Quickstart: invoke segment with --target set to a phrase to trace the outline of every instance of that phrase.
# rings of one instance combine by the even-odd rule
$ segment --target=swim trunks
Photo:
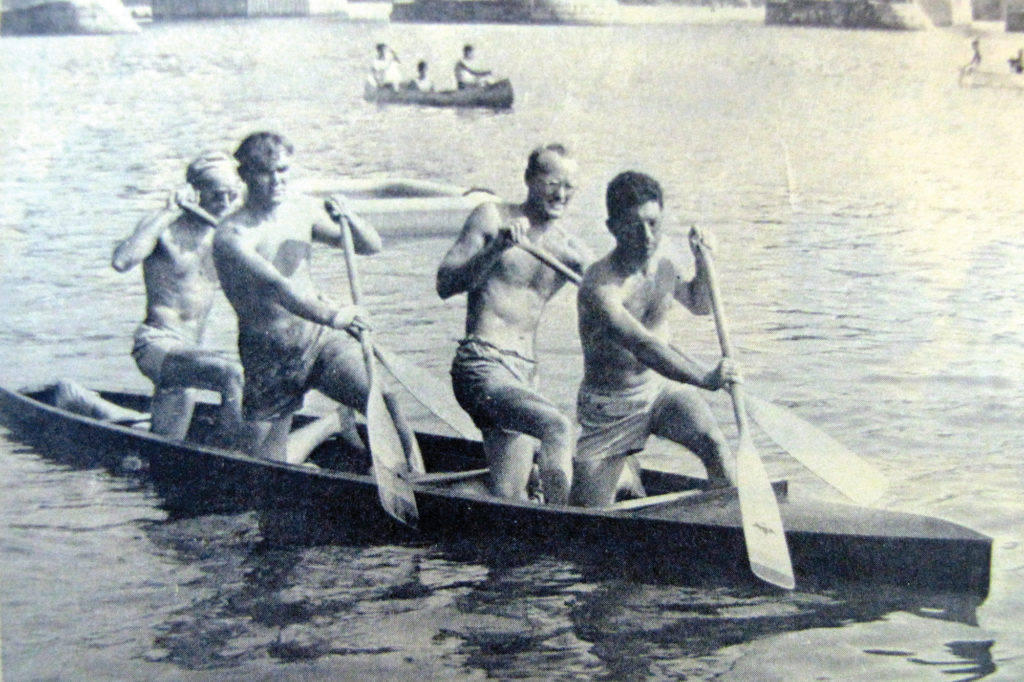
[[[598,391],[582,385],[577,396],[577,419],[581,427],[581,434],[577,443],[575,459],[581,461],[597,461],[613,457],[630,455],[643,450],[651,433],[654,419],[658,412],[660,398],[666,394],[665,382],[659,375],[640,385],[625,391]]]
[[[174,351],[198,348],[195,341],[187,338],[178,332],[164,328],[156,327],[142,323],[135,329],[132,356],[135,360],[141,372],[156,384],[160,384],[162,365],[167,355]]]
[[[506,387],[517,387],[536,392],[537,385],[537,362],[514,351],[503,349],[474,335],[470,335],[460,341],[451,369],[453,391],[458,402],[481,430],[496,430],[494,409],[491,397],[496,390]]]
[[[239,354],[244,370],[243,415],[246,420],[255,421],[271,420],[281,418],[301,409],[310,377],[324,347],[331,337],[330,329],[296,317],[286,329],[272,335],[240,328],[238,339]]]

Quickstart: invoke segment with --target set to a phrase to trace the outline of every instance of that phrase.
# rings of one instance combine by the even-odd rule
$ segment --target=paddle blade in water
[[[770,438],[807,468],[853,501],[863,505],[870,505],[885,492],[888,484],[883,475],[874,467],[828,435],[798,417],[787,409],[747,394],[746,403],[749,414]]]
[[[761,579],[786,589],[794,589],[795,580],[777,501],[762,461],[748,438],[741,436],[736,455],[737,463],[737,485],[745,542],[752,572]]]
[[[418,523],[418,513],[414,492],[409,482],[402,477],[401,473],[407,469],[403,447],[392,418],[383,399],[378,382],[371,381],[366,413],[366,417],[369,445],[373,461],[373,471],[381,504],[387,513],[403,523],[415,528]]]

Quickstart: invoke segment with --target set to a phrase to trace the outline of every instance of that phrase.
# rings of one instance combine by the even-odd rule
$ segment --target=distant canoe
[[[364,89],[364,98],[368,101],[383,104],[410,104],[440,107],[476,107],[496,109],[506,109],[512,106],[514,98],[513,89],[509,80],[505,79],[488,86],[458,90],[450,90],[427,92],[411,89],[393,90],[389,88],[376,88],[367,83]]]
[[[962,87],[980,88],[1013,89],[1019,90],[1024,89],[1024,74],[963,69],[960,75],[959,82]]]
[[[469,188],[441,182],[408,178],[344,179],[326,177],[321,179],[304,181],[297,186],[300,191],[318,197],[326,197],[336,193],[343,196],[354,212],[368,220],[383,237],[407,237],[452,236],[458,234],[470,212],[481,203],[498,199],[489,189]]]

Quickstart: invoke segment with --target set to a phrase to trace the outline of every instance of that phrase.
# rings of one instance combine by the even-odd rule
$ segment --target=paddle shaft
[[[369,444],[375,478],[381,503],[386,512],[400,522],[415,527],[419,521],[414,492],[410,484],[399,476],[397,471],[389,463],[406,459],[397,428],[385,404],[377,382],[372,341],[369,331],[364,329],[359,334],[364,356],[368,385],[367,405],[365,411]],[[358,307],[362,301],[362,292],[355,261],[355,250],[349,221],[342,215],[337,222],[340,229],[352,300]]]
[[[581,284],[582,280],[582,276],[560,261],[546,250],[529,242],[517,242],[515,245],[533,256],[563,276],[577,286]]]
[[[761,579],[786,589],[795,588],[795,578],[777,500],[763,464],[754,446],[749,431],[741,386],[732,382],[729,386],[739,435],[736,453],[737,485],[743,528],[751,571]],[[730,339],[712,260],[704,246],[698,240],[697,245],[704,267],[718,335],[723,356],[727,358],[735,357]]]

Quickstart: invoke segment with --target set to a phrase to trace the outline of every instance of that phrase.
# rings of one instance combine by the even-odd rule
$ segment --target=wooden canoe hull
[[[507,78],[490,85],[476,88],[427,92],[410,89],[393,90],[389,88],[376,88],[367,84],[364,89],[364,98],[368,101],[380,104],[409,104],[436,107],[441,107],[507,109],[512,107],[514,100],[513,87]]]
[[[288,465],[211,447],[172,441],[135,428],[118,426],[57,409],[23,393],[0,389],[0,420],[16,435],[56,460],[82,466],[103,466],[115,472],[141,477],[152,484],[167,509],[189,514],[228,509],[260,509],[264,533],[277,541],[313,543],[416,538],[416,532],[400,527],[382,512],[366,462],[355,468],[362,473]],[[414,483],[420,516],[419,537],[470,539],[475,543],[520,543],[612,568],[616,572],[651,580],[694,582],[706,579],[752,581],[747,562],[735,492],[703,493],[673,503],[628,510],[601,510],[506,501],[487,495],[482,476],[470,476],[457,482]],[[970,594],[982,600],[988,594],[992,539],[968,528],[940,519],[898,512],[811,501],[800,503],[780,493],[780,508],[800,589],[830,587],[843,583],[881,583],[922,591]],[[423,433],[419,436],[428,471],[468,471],[484,466],[480,443]],[[663,472],[644,472],[649,493],[699,487],[702,481]],[[145,395],[104,393],[105,398],[140,410],[147,406]],[[339,443],[328,440],[315,455],[322,464],[339,455]],[[191,435],[202,439],[200,426]]]
[[[323,178],[303,181],[296,186],[300,191],[322,199],[338,192],[357,214],[367,219],[384,238],[454,236],[460,232],[469,213],[481,203],[498,199],[491,191],[478,188],[466,188],[441,182],[404,178],[356,179]]]
[[[961,87],[1005,89],[1010,90],[1024,90],[1024,74],[963,69],[960,75],[959,82]]]

